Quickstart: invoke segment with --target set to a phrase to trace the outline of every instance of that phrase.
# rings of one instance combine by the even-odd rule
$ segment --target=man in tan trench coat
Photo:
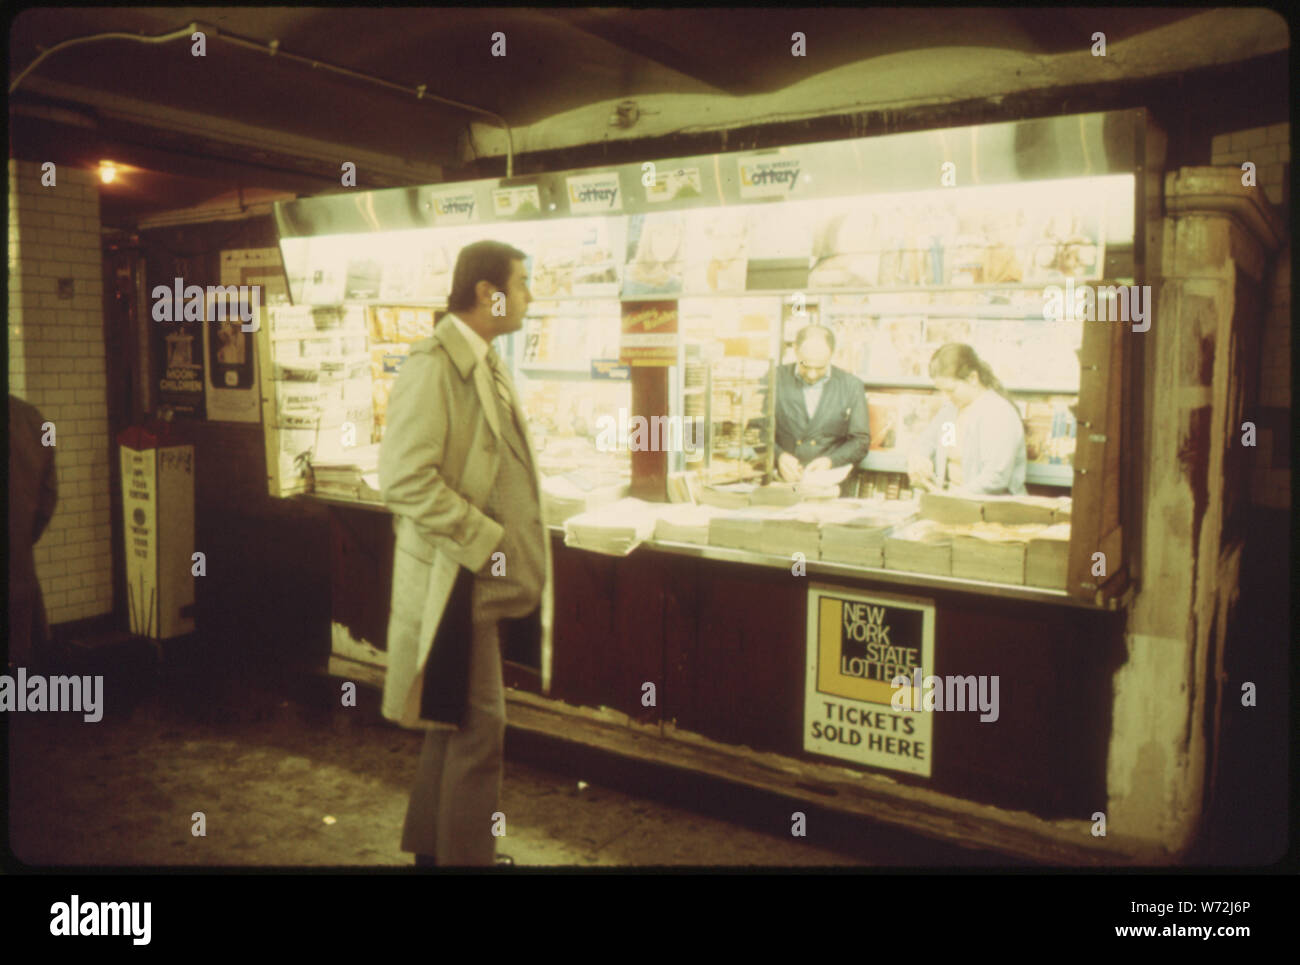
[[[378,464],[382,496],[393,514],[396,537],[383,714],[404,726],[427,730],[402,836],[402,849],[416,854],[416,865],[492,866],[503,817],[498,812],[505,724],[500,644],[529,651],[541,665],[543,691],[549,690],[551,603],[550,543],[540,515],[540,484],[526,420],[508,372],[490,344],[495,337],[519,330],[530,299],[522,251],[489,240],[466,246],[457,259],[446,315],[429,338],[414,345],[392,390]]]

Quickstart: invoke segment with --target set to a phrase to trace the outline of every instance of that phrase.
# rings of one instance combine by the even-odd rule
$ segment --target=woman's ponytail
[[[996,377],[988,363],[981,359],[977,359],[976,369],[981,383],[987,388],[991,389],[1004,398],[1014,406],[1016,406],[1002,382]]]
[[[1024,419],[1020,414],[1020,410],[1002,383],[996,376],[987,362],[980,358],[971,346],[961,343],[947,343],[939,348],[932,357],[929,368],[931,377],[941,376],[961,380],[968,378],[971,372],[976,372],[981,385],[996,392],[1012,406],[1024,428]]]

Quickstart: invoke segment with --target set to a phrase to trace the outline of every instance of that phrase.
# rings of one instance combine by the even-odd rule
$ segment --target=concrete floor
[[[423,735],[392,726],[378,715],[379,692],[362,686],[357,708],[340,707],[338,680],[292,668],[273,673],[251,661],[238,666],[216,645],[185,660],[159,660],[150,644],[134,641],[94,649],[72,648],[70,660],[44,672],[104,674],[103,720],[88,724],[76,713],[11,712],[0,716],[8,741],[10,850],[30,866],[412,868],[412,857],[400,850],[398,840]],[[497,847],[523,868],[870,868],[1024,867],[1018,859],[946,845],[904,831],[802,805],[796,801],[510,729],[502,801],[507,833]],[[1284,725],[1285,698],[1269,717],[1264,709],[1226,730],[1222,788],[1207,824],[1222,831],[1200,843],[1189,864],[1270,864],[1285,847],[1285,744],[1273,738]],[[790,836],[790,814],[797,808],[807,813],[806,837]],[[205,814],[206,836],[190,834],[195,812]]]
[[[106,672],[103,721],[86,723],[75,713],[9,713],[11,848],[22,862],[43,866],[411,867],[412,857],[399,849],[399,836],[422,735],[390,726],[374,713],[378,692],[362,689],[360,709],[338,708],[338,682],[324,678],[281,687],[196,667],[164,680],[148,659],[123,660],[119,654],[78,661],[80,672]],[[507,834],[497,846],[521,867],[860,867],[877,862],[843,850],[844,826],[810,814],[807,837],[790,837],[790,802],[744,800],[744,792],[733,789],[735,822],[718,815],[732,813],[730,799],[704,813],[601,786],[595,778],[583,788],[577,778],[510,759],[510,736],[502,802]],[[206,836],[191,835],[194,812],[205,814]]]

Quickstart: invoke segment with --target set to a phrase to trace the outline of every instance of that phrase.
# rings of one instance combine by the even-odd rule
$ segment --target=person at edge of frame
[[[8,661],[11,667],[26,666],[39,673],[57,663],[40,584],[36,570],[34,548],[48,527],[57,506],[57,477],[54,445],[44,445],[43,428],[47,421],[36,407],[10,393],[9,400],[9,631]]]

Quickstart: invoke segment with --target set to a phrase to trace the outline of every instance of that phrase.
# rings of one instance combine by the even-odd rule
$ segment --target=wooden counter
[[[1112,676],[1124,658],[1124,614],[1075,606],[1068,597],[1004,598],[954,580],[808,563],[808,577],[794,576],[780,559],[698,546],[645,544],[626,557],[609,557],[565,546],[561,534],[552,530],[555,600],[552,690],[546,702],[555,709],[601,708],[641,730],[683,733],[796,761],[819,762],[1049,819],[1087,817],[1094,801],[1104,800]],[[997,721],[981,722],[978,713],[934,713],[931,778],[872,768],[803,751],[807,589],[810,581],[853,590],[899,592],[899,576],[908,576],[907,594],[935,602],[935,674],[999,676],[1001,713]],[[347,666],[354,661],[371,664],[370,680],[380,682],[391,580],[392,528],[383,507],[331,508],[336,671],[365,677]],[[507,663],[506,685],[540,697],[540,675]],[[655,706],[643,706],[644,684],[654,683]]]

